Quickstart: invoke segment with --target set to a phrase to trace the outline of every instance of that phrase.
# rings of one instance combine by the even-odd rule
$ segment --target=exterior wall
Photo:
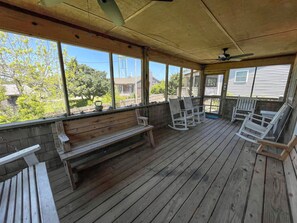
[[[7,129],[0,130],[0,157],[2,157],[15,152],[13,148],[6,146],[7,144],[16,147],[17,149],[21,149],[37,144],[41,144],[41,150],[36,153],[39,161],[45,161],[47,165],[48,170],[52,170],[61,167],[62,163],[56,150],[55,141],[54,139],[56,136],[54,125],[54,121],[51,122],[22,127],[18,127]],[[149,121],[151,125],[154,125],[155,129],[161,128],[167,126],[171,120],[169,108],[169,103],[161,103],[146,107],[141,109],[143,115],[149,116]],[[27,167],[26,163],[23,159],[19,159],[19,160],[0,166],[0,182],[16,174],[23,169]],[[1,140],[2,137],[5,141]]]
[[[10,145],[18,149],[22,149],[36,144],[40,144],[41,150],[36,153],[39,161],[46,161],[47,167],[49,169],[54,169],[58,167],[62,164],[58,155],[55,148],[54,140],[52,132],[51,124],[43,124],[39,125],[31,126],[20,128],[16,128],[5,130],[0,131],[0,135],[3,139],[0,143],[0,157],[5,156],[11,153],[15,152],[15,150],[7,145]],[[27,166],[23,159],[19,159],[19,160],[0,166],[0,181],[7,177],[14,175]]]
[[[227,96],[241,96],[250,97],[251,91],[252,86],[254,77],[255,69],[256,68],[244,68],[242,69],[231,69],[229,73],[229,79],[228,83]],[[249,72],[248,76],[247,81],[246,83],[236,83],[235,80],[235,75],[236,71],[240,71],[241,70],[248,70]]]

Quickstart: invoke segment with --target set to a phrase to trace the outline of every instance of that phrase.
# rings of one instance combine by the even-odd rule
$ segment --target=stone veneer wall
[[[47,167],[49,170],[54,169],[62,165],[57,152],[56,151],[52,131],[51,124],[45,123],[47,124],[42,124],[31,126],[16,128],[1,130],[0,135],[4,140],[4,141],[0,143],[0,157],[5,156],[16,151],[8,145],[14,146],[18,149],[22,149],[36,144],[40,144],[41,148],[36,154],[40,162],[41,161],[46,161]],[[27,166],[23,159],[17,159],[19,160],[0,166],[0,181],[13,175],[14,175]]]

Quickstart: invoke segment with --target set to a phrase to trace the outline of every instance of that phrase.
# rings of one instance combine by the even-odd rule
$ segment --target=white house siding
[[[290,65],[276,65],[270,66],[257,67],[257,71],[256,75],[254,88],[253,93],[253,97],[268,98],[279,98],[284,96],[284,93],[287,82],[289,72],[290,68]],[[251,93],[252,86],[255,73],[255,68],[250,67],[250,68],[235,69],[231,69],[229,73],[229,78],[228,85],[227,96],[244,96],[249,97]],[[241,71],[244,70],[249,70],[248,78],[246,83],[234,83],[235,75],[235,71]]]
[[[229,75],[228,88],[227,92],[227,96],[235,96],[250,97],[253,81],[255,72],[255,68],[253,67],[249,67],[251,68],[235,69],[230,69]],[[234,82],[235,78],[235,73],[238,71],[242,71],[244,70],[248,70],[249,72],[246,83],[238,83]]]
[[[290,68],[290,65],[276,65],[274,66],[258,67],[255,82],[253,93],[254,98],[255,97],[261,97],[278,98],[283,97],[287,82]]]

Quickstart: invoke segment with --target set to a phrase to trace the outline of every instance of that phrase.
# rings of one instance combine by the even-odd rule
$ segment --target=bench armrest
[[[59,139],[61,143],[64,143],[62,144],[69,142],[69,139],[67,135],[63,133],[60,133],[58,136]]]
[[[148,124],[148,117],[140,116],[137,117],[138,123],[140,125],[147,126]]]
[[[34,165],[38,163],[40,163],[35,155],[35,152],[41,149],[40,145],[35,145],[30,147],[29,147],[16,152],[1,158],[0,159],[0,165],[3,165],[14,161],[23,157],[28,165],[29,166]]]
[[[277,148],[286,150],[287,148],[288,150],[288,146],[286,144],[278,143],[266,140],[258,140],[258,143],[265,146],[269,146]]]

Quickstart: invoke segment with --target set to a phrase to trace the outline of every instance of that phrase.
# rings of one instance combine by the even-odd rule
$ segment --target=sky
[[[68,55],[71,57],[75,57],[79,63],[87,65],[97,70],[104,71],[108,74],[107,77],[110,77],[109,52],[106,52],[80,47],[62,43],[62,51],[66,50]],[[122,77],[137,76],[141,76],[141,59],[122,56],[113,53],[114,73],[114,78]],[[159,80],[165,80],[166,65],[159,63],[150,61],[149,66],[150,74],[153,74],[154,77]],[[180,72],[180,68],[175,66],[169,65],[169,76]],[[37,38],[27,36],[29,37],[29,43],[32,48],[36,48],[36,41],[40,40]],[[22,35],[12,33],[8,33],[9,37],[13,38],[15,36],[20,36]],[[42,39],[43,44],[49,45],[52,41]]]

